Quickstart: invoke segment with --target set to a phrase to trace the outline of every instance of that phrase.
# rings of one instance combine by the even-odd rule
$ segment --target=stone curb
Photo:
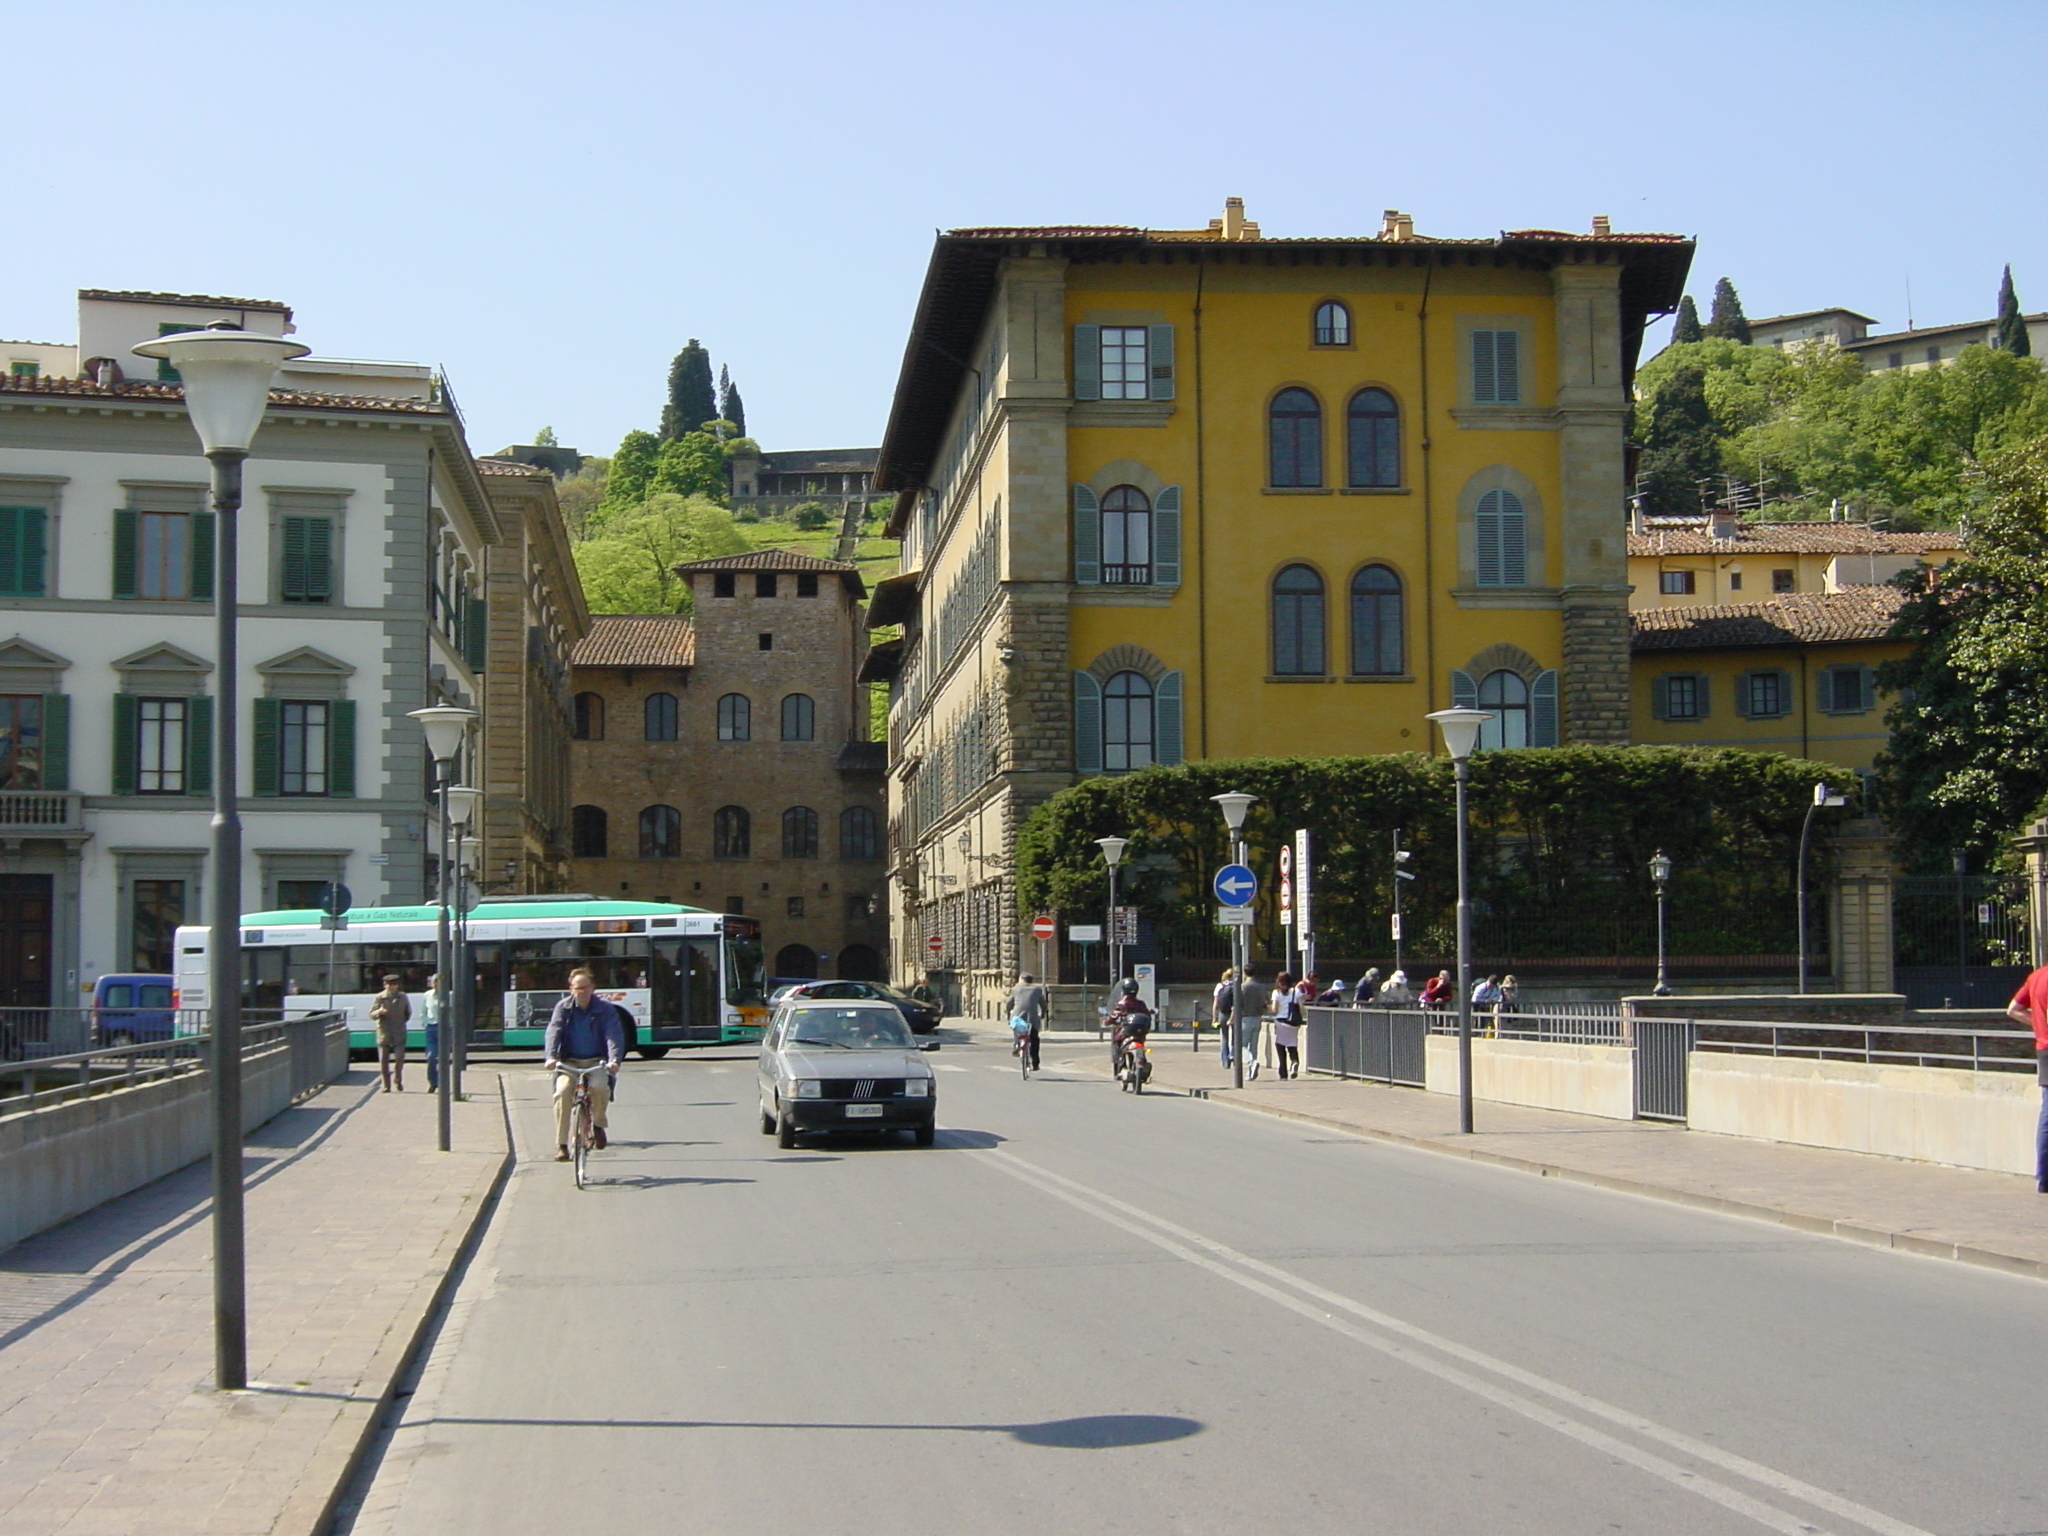
[[[383,1382],[374,1406],[358,1424],[338,1420],[329,1430],[307,1470],[312,1474],[325,1459],[336,1458],[335,1469],[325,1487],[303,1489],[287,1506],[273,1530],[281,1536],[329,1536],[343,1497],[378,1439],[383,1424],[396,1399],[397,1389],[415,1364],[462,1271],[477,1248],[516,1165],[516,1151],[503,1072],[498,1073],[498,1090],[507,1146],[497,1171],[459,1233],[452,1232],[440,1251],[449,1255],[409,1331],[395,1325],[365,1371],[365,1380]]]

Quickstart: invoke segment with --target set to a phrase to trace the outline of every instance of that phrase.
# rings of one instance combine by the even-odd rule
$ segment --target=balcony
[[[0,838],[83,836],[86,830],[83,824],[83,796],[75,793],[35,791],[0,791]]]

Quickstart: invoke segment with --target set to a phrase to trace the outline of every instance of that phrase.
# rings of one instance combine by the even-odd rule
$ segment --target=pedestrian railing
[[[2037,1059],[2032,1031],[2020,1029],[1931,1029],[1923,1025],[1869,1025],[1796,1021],[1754,1021],[1719,1019],[1655,1020],[1637,1017],[1636,1026],[1653,1023],[1688,1025],[1692,1032],[1692,1048],[1696,1051],[1883,1064],[1899,1064],[1977,1071],[2019,1072],[2035,1070]]]
[[[1475,1037],[1542,1041],[1551,1043],[1617,1045],[1627,1044],[1628,1036],[1617,1004],[1610,1013],[1552,1011],[1549,1007],[1512,1011],[1475,1007],[1472,1013],[1472,1027]],[[1431,1033],[1456,1035],[1459,1028],[1459,1015],[1454,1008],[1424,1012]],[[1598,1005],[1562,1005],[1574,1009]]]
[[[83,1098],[206,1070],[210,1063],[211,1034],[193,1033],[133,1044],[0,1062],[0,1115],[37,1112]],[[347,1035],[347,1017],[338,1011],[293,1016],[244,1025],[242,1049],[243,1060],[280,1049],[289,1052],[289,1093],[293,1102],[310,1095],[329,1079],[329,1040],[337,1033]]]
[[[1303,1066],[1306,1071],[1401,1086],[1423,1087],[1429,1016],[1416,1009],[1370,1009],[1310,1007],[1304,1010],[1306,1026],[1303,1032]]]

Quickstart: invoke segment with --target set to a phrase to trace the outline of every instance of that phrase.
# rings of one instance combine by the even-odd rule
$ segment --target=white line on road
[[[1355,1301],[1123,1201],[1002,1151],[990,1149],[970,1154],[1037,1189],[1347,1337],[1630,1464],[1788,1536],[1815,1536],[1823,1529],[1794,1514],[1617,1439],[1598,1428],[1321,1310],[1328,1306],[1535,1391],[1761,1485],[1843,1517],[1883,1536],[1933,1536],[1927,1531],[1766,1466],[1734,1454]]]

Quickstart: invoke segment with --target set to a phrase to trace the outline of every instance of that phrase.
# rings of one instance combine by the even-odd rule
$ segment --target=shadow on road
[[[1025,1444],[1058,1449],[1101,1450],[1167,1443],[1201,1433],[1206,1427],[1202,1422],[1180,1416],[1119,1414],[1087,1416],[1028,1424],[948,1424],[595,1419],[588,1420],[437,1417],[429,1422],[445,1426],[621,1429],[728,1429],[753,1430],[978,1433],[1003,1434]]]

